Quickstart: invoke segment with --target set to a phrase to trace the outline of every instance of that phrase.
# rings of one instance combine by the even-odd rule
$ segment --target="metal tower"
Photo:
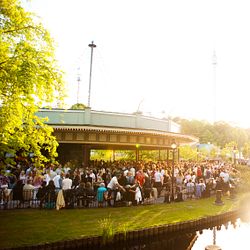
[[[217,105],[217,95],[216,76],[217,59],[216,53],[214,49],[212,60],[213,70],[213,93],[214,97],[213,110],[213,114],[214,118],[213,116],[214,123],[216,122],[217,118],[217,109],[216,111]]]

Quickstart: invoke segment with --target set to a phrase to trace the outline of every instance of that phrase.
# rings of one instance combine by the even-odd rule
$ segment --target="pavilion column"
[[[83,161],[82,161],[84,165],[84,167],[89,167],[90,155],[90,149],[89,145],[84,145],[83,148]]]
[[[169,167],[169,148],[167,148],[167,164]]]

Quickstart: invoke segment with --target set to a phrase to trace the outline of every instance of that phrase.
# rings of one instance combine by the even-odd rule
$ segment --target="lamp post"
[[[92,74],[92,69],[93,53],[93,49],[97,47],[96,46],[92,40],[92,43],[88,45],[91,49],[91,53],[90,66],[89,82],[89,86],[88,97],[88,107],[90,107],[91,90],[91,86]]]
[[[209,245],[205,247],[205,250],[221,250],[221,246],[220,248],[217,244],[216,246],[216,227],[213,227],[213,245]]]
[[[173,156],[172,163],[172,180],[171,182],[172,186],[171,193],[171,200],[174,201],[174,171],[175,155],[175,151],[177,147],[177,146],[174,140],[173,141],[171,145],[173,155],[172,158]]]

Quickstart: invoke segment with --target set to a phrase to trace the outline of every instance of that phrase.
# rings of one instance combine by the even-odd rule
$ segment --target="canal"
[[[250,222],[244,222],[240,219],[236,219],[238,220],[234,223],[229,222],[225,224],[215,228],[211,229],[202,230],[202,232],[197,232],[197,237],[191,249],[194,250],[200,250],[205,249],[206,246],[211,245],[215,245],[219,246],[223,250],[237,250],[235,249],[244,250],[250,250]]]
[[[133,250],[137,249],[152,250],[205,250],[209,249],[218,250],[250,250],[250,220],[245,216],[245,218],[241,219],[240,218],[229,221],[222,224],[198,231],[191,231],[181,235],[177,234],[169,235],[164,235],[160,237],[151,238],[141,241],[140,240],[131,242],[124,247],[120,246],[120,249]],[[112,249],[117,249],[116,246]]]

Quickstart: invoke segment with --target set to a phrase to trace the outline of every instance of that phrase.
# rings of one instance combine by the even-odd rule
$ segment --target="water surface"
[[[234,223],[233,224],[230,222],[219,227],[215,227],[215,230],[203,230],[202,233],[197,232],[198,237],[195,242],[192,248],[192,250],[201,250],[205,249],[206,246],[215,244],[221,248],[223,250],[250,250],[250,223],[248,222],[243,222],[243,221],[239,219]]]

